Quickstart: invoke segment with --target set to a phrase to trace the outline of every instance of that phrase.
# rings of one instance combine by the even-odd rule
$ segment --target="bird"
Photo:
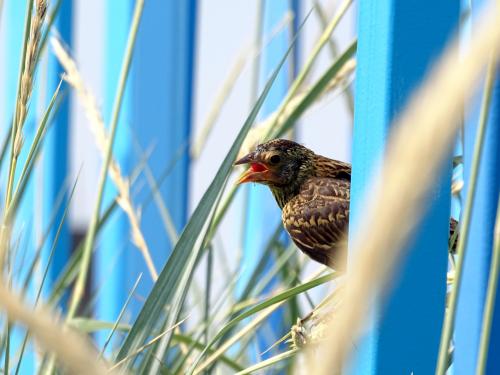
[[[297,247],[314,260],[338,271],[345,270],[347,256],[345,244],[349,221],[350,203],[351,164],[331,159],[317,154],[299,143],[284,139],[276,139],[257,145],[255,149],[235,162],[235,165],[249,165],[248,169],[242,174],[236,183],[240,184],[252,182],[268,185],[278,205],[282,211],[282,220],[284,227]],[[457,221],[450,219],[450,239],[457,227]],[[456,249],[456,240],[450,247]]]

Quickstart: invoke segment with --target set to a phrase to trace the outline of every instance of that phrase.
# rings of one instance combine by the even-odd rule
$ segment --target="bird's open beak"
[[[236,161],[235,161],[234,165],[241,165],[251,163],[249,162],[255,161],[255,154],[256,153],[252,152],[248,154]]]
[[[269,170],[264,164],[257,161],[254,153],[250,153],[235,162],[234,165],[250,164],[250,168],[243,173],[238,179],[237,184],[240,184],[250,182],[262,182],[268,180],[268,174]]]

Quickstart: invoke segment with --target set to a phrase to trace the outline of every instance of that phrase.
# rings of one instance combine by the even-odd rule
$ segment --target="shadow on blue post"
[[[412,90],[416,88],[457,27],[459,16],[459,1],[437,2],[427,0],[415,2],[391,0],[363,0],[358,5],[358,61],[356,83],[356,104],[353,151],[353,169],[351,193],[351,228],[355,228],[359,218],[363,216],[362,198],[372,175],[378,168],[377,162],[383,155],[392,120],[405,104]],[[372,314],[370,331],[356,347],[348,372],[352,374],[433,374],[436,365],[445,303],[446,286],[448,227],[450,207],[451,161],[443,171],[432,192],[430,206],[409,250],[409,256],[400,267],[389,292],[382,304]],[[407,176],[415,179],[418,184],[418,176]],[[421,165],[425,169],[425,158]]]

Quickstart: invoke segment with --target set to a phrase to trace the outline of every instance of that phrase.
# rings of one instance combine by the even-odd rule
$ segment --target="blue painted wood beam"
[[[71,90],[66,90],[65,94],[61,96],[62,100],[58,105],[57,113],[47,132],[43,147],[43,167],[41,178],[43,182],[42,213],[42,228],[44,232],[50,226],[52,221],[54,223],[48,233],[47,240],[42,252],[42,265],[47,264],[52,246],[67,203],[68,191],[67,177],[69,173],[69,164],[71,156],[68,148],[69,136],[70,106]],[[69,258],[71,243],[70,231],[68,218],[67,217],[60,231],[57,245],[44,289],[50,292],[52,284],[66,264]],[[72,44],[72,25],[73,7],[72,0],[62,0],[54,26],[58,30],[59,36],[65,44],[71,48]],[[56,58],[51,52],[48,57],[46,86],[44,90],[45,101],[43,111],[48,106],[54,92],[59,84],[63,70]]]
[[[464,265],[460,293],[458,301],[454,341],[455,346],[454,361],[454,373],[458,375],[475,373],[477,362],[482,320],[490,267],[496,211],[500,192],[500,82],[498,78],[500,71],[497,71],[497,78],[495,83],[490,111],[485,135],[483,149],[477,183]],[[478,127],[480,107],[482,98],[479,94],[473,104],[464,135],[464,198],[468,190],[474,147]],[[500,298],[497,293],[497,300],[490,341],[490,347],[486,369],[487,374],[500,374],[500,359],[498,355],[498,348],[500,344],[500,314],[498,302]],[[476,27],[479,17],[480,10],[485,1],[472,1],[472,30]]]
[[[192,0],[178,2],[153,0],[146,1],[137,37],[137,41],[117,132],[114,153],[125,175],[129,175],[134,167],[143,162],[143,155],[137,153],[138,149],[145,150],[153,148],[148,160],[148,165],[157,180],[169,165],[175,161],[175,166],[162,184],[160,192],[179,233],[187,220],[189,167],[190,163],[188,149],[192,117],[192,108],[196,18],[197,2]],[[115,320],[130,290],[140,273],[144,274],[136,293],[145,297],[149,292],[153,283],[143,257],[135,246],[131,244],[128,220],[121,211],[117,210],[101,238],[101,244],[95,256],[95,268],[94,289],[101,289],[96,312],[99,319]],[[110,113],[130,25],[130,20],[135,1],[111,0],[106,2],[105,75],[105,121],[109,123]],[[141,227],[157,270],[161,270],[171,251],[171,243],[162,223],[158,207],[152,202],[141,211]],[[151,196],[151,188],[145,176],[142,172],[135,185],[142,186],[141,192],[132,196],[134,204],[139,207],[146,198]],[[109,202],[117,192],[110,180],[105,195]],[[133,299],[129,309],[134,317],[140,307],[140,303]]]
[[[352,159],[353,167],[351,194],[351,228],[355,228],[358,221],[363,215],[362,197],[368,192],[372,174],[377,172],[378,161],[383,156],[391,122],[407,101],[413,89],[417,87],[455,29],[459,18],[459,1],[435,2],[431,0],[413,1],[381,0],[361,0],[358,4],[358,59],[355,100],[356,104]],[[388,294],[373,313],[370,331],[357,346],[348,372],[352,374],[432,374],[435,368],[444,312],[446,285],[448,226],[450,206],[451,160],[450,166],[444,170],[434,187],[429,208],[411,246],[408,258],[401,264]],[[421,168],[425,168],[425,156],[423,155]],[[414,179],[418,184],[418,176],[407,176]]]
[[[189,149],[192,115],[195,40],[197,0],[186,1],[149,1],[145,3],[143,18],[139,31],[132,72],[133,84],[131,108],[132,112],[131,123],[133,131],[128,135],[134,138],[142,150],[153,148],[148,164],[157,180],[169,165],[174,166],[160,187],[160,192],[170,214],[177,233],[181,232],[187,221],[189,189],[189,168],[190,162]],[[152,251],[152,257],[157,269],[161,270],[172,248],[171,241],[164,227],[158,206],[153,202],[142,210],[142,227],[145,238]],[[144,270],[142,256],[135,250],[129,258],[129,265],[132,275]],[[152,192],[143,174],[136,185],[144,184],[147,188],[135,198],[139,203]],[[141,282],[139,293],[147,295],[152,287],[151,278],[146,278],[145,282]],[[134,164],[138,164],[141,158],[136,154]]]
[[[129,245],[130,236],[128,222],[124,214],[118,208],[102,232],[93,260],[92,277],[93,289],[95,293],[99,293],[95,309],[95,318],[113,322],[118,316],[127,296],[128,279],[136,275],[128,275],[127,268],[127,253],[133,251],[138,251]],[[104,42],[102,46],[104,50],[103,73],[104,80],[103,84],[104,92],[103,114],[106,125],[110,122],[112,109],[118,83],[120,69],[129,32],[134,0],[110,0],[105,2],[104,9]],[[131,92],[134,82],[129,79],[126,88],[114,144],[113,154],[125,174],[129,171],[129,163],[130,140],[125,129],[130,123]],[[116,197],[117,191],[113,182],[108,178],[104,194],[104,208]],[[99,344],[103,344],[109,332],[99,332],[96,337]]]

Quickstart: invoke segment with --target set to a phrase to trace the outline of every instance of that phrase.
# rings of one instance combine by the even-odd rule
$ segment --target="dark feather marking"
[[[321,177],[312,177],[303,184],[299,193],[287,203],[283,209],[283,220],[285,227],[296,244],[301,250],[312,258],[324,264],[338,268],[343,268],[344,264],[338,264],[336,253],[339,241],[343,236],[348,227],[349,193],[350,183],[345,180],[337,180],[333,178]]]

